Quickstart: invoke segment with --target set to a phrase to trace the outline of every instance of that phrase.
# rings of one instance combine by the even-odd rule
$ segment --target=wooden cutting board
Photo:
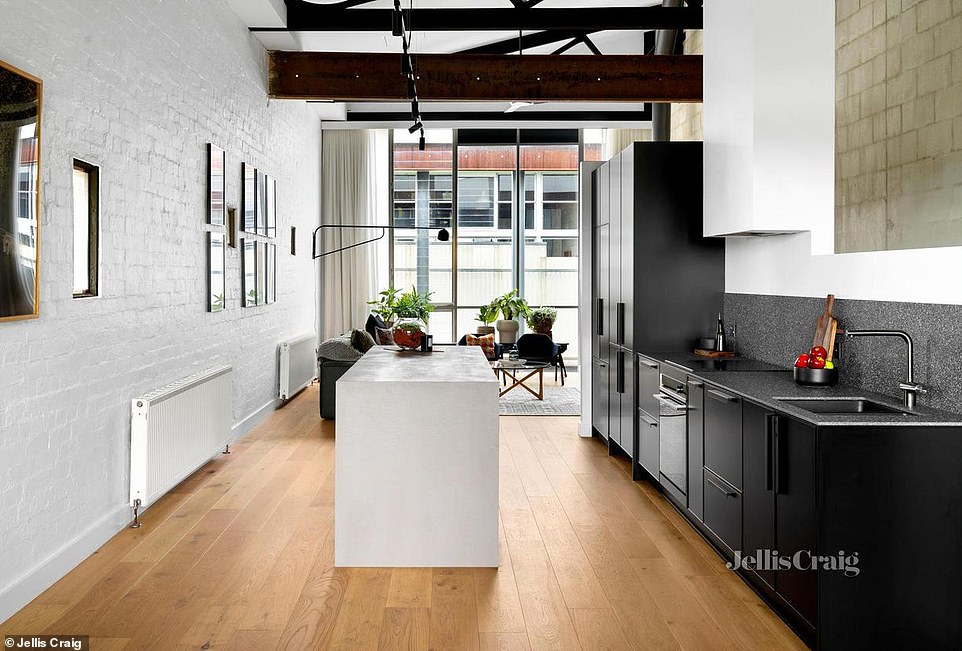
[[[825,348],[828,354],[828,359],[831,359],[834,351],[834,345],[837,328],[837,321],[832,314],[835,299],[834,295],[830,294],[826,297],[825,311],[817,318],[813,346],[821,346]]]
[[[715,359],[720,358],[733,358],[736,354],[731,351],[717,351],[695,348],[694,354],[702,357]]]

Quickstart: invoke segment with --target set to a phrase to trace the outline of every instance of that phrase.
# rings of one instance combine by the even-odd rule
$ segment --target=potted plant
[[[480,307],[478,315],[474,318],[483,325],[477,327],[476,334],[480,335],[493,334],[495,330],[493,324],[497,319],[499,310],[491,304]]]
[[[527,324],[534,332],[552,337],[552,328],[557,316],[557,308],[542,306],[531,310],[526,320]]]
[[[518,295],[518,289],[514,290],[494,299],[490,305],[505,318],[497,321],[496,327],[499,333],[499,339],[501,344],[515,344],[519,328],[518,317],[525,318],[529,315],[530,309],[525,299]]]
[[[371,312],[380,317],[389,328],[392,324],[395,317],[395,313],[398,302],[398,298],[399,290],[393,287],[380,291],[378,300],[367,301],[367,303],[372,306]]]
[[[396,320],[393,327],[393,336],[395,344],[404,349],[414,350],[420,346],[430,312],[435,309],[430,303],[430,292],[420,293],[413,286],[411,291],[397,294],[393,309]]]

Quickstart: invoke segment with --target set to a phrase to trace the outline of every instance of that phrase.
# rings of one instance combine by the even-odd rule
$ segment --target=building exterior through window
[[[462,335],[476,332],[478,308],[516,287],[532,307],[549,306],[559,310],[553,333],[554,341],[567,343],[566,364],[576,367],[578,356],[579,160],[598,157],[600,142],[583,143],[579,130],[427,130],[425,151],[418,150],[417,136],[401,129],[393,131],[391,208],[393,224],[391,251],[391,283],[400,289],[413,287],[430,292],[435,309],[428,326],[437,343],[455,343]],[[412,229],[416,227],[447,228],[453,237],[447,242],[439,242],[434,231]]]

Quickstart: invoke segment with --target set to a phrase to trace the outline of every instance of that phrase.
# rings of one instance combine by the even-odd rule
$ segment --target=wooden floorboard
[[[805,649],[801,642],[723,562],[711,548],[651,485],[631,481],[628,460],[609,456],[602,442],[579,438],[577,417],[501,417],[499,569],[394,568],[334,568],[333,555],[335,423],[317,418],[317,386],[302,393],[222,455],[203,467],[146,511],[142,529],[123,531],[0,627],[0,634],[90,634],[92,649],[470,649],[493,650],[583,649]]]

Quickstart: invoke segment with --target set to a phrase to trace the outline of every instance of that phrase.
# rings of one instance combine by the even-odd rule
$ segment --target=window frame
[[[100,166],[74,157],[73,161],[71,181],[73,186],[75,179],[74,175],[78,172],[84,174],[87,180],[87,283],[87,287],[79,291],[73,286],[72,298],[91,298],[100,296],[100,280],[99,276],[100,260]],[[74,212],[74,224],[76,224],[76,193],[72,201]],[[76,275],[78,261],[74,260],[73,269]],[[77,246],[76,231],[74,237],[74,245]]]

